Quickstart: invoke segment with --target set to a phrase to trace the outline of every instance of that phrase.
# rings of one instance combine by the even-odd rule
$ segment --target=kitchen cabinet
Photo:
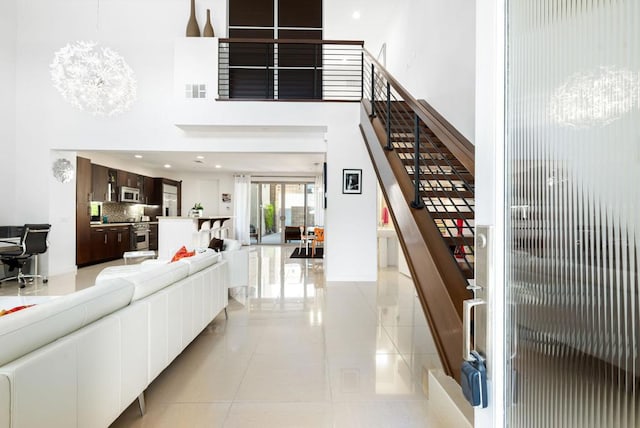
[[[108,258],[108,232],[106,228],[99,227],[101,228],[91,228],[90,262],[95,262],[105,260]]]
[[[130,172],[122,170],[117,170],[117,184],[118,188],[123,187],[121,186],[140,189],[144,186],[143,182],[144,176],[140,175]]]
[[[109,237],[112,241],[114,243],[112,248],[113,252],[111,255],[112,258],[123,258],[123,253],[131,250],[131,239],[130,241],[131,233],[130,226],[120,226],[115,228],[111,227],[109,229]]]
[[[144,204],[153,205],[159,205],[163,202],[154,200],[154,180],[152,177],[148,177],[144,176],[143,179],[142,196],[142,200]]]
[[[90,224],[91,218],[90,206],[92,187],[92,173],[90,160],[82,157],[77,157],[76,162],[76,265],[84,265],[90,262],[91,258],[89,249],[91,244]]]
[[[157,251],[158,249],[158,224],[156,223],[154,224],[150,224],[149,237],[149,250]]]
[[[115,169],[110,168],[100,165],[92,164],[92,200],[101,202],[110,201],[117,201],[116,183],[117,179],[117,173]]]
[[[121,258],[124,252],[129,251],[131,246],[130,239],[130,229],[129,225],[106,225],[99,227],[91,228],[91,243],[90,247],[91,263]]]

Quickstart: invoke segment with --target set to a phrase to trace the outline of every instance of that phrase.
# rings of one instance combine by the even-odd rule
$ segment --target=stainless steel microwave
[[[140,203],[140,193],[139,189],[135,188],[128,187],[122,186],[120,190],[120,202],[127,202]]]

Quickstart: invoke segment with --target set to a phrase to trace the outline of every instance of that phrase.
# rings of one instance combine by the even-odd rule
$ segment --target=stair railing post
[[[385,149],[388,150],[393,150],[393,147],[391,139],[391,86],[388,80],[386,86],[387,86],[386,109],[386,131],[387,143]]]
[[[371,116],[372,118],[376,116],[375,105],[375,67],[373,63],[371,65]]]
[[[364,67],[364,52],[365,51],[361,50],[361,98],[359,99],[364,100],[364,71],[365,73]]]
[[[415,117],[414,140],[414,199],[411,203],[411,207],[417,209],[421,209],[425,207],[420,194],[420,181],[421,183],[420,172],[420,119],[416,113]]]
[[[314,65],[313,82],[313,96],[314,98],[318,98],[317,90],[318,92],[317,83],[317,74],[318,68],[317,64],[318,44],[314,45],[313,60]]]
[[[265,42],[265,95],[265,99],[270,99],[269,96],[270,83],[269,74],[269,59],[270,61],[269,54],[269,44]]]

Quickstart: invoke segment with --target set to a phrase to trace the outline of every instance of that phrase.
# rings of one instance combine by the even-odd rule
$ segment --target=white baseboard
[[[429,395],[428,404],[431,414],[435,415],[439,423],[438,428],[473,428],[474,424],[474,414],[473,409],[463,396],[460,385],[452,378],[447,376],[440,370],[429,370]]]

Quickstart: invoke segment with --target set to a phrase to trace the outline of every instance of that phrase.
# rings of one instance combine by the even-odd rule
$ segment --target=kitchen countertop
[[[158,224],[158,222],[156,221],[151,221],[149,222],[117,222],[109,223],[95,224],[91,224],[90,227],[95,228],[103,227],[116,226],[129,226],[131,225],[143,223],[151,225],[154,224]]]

